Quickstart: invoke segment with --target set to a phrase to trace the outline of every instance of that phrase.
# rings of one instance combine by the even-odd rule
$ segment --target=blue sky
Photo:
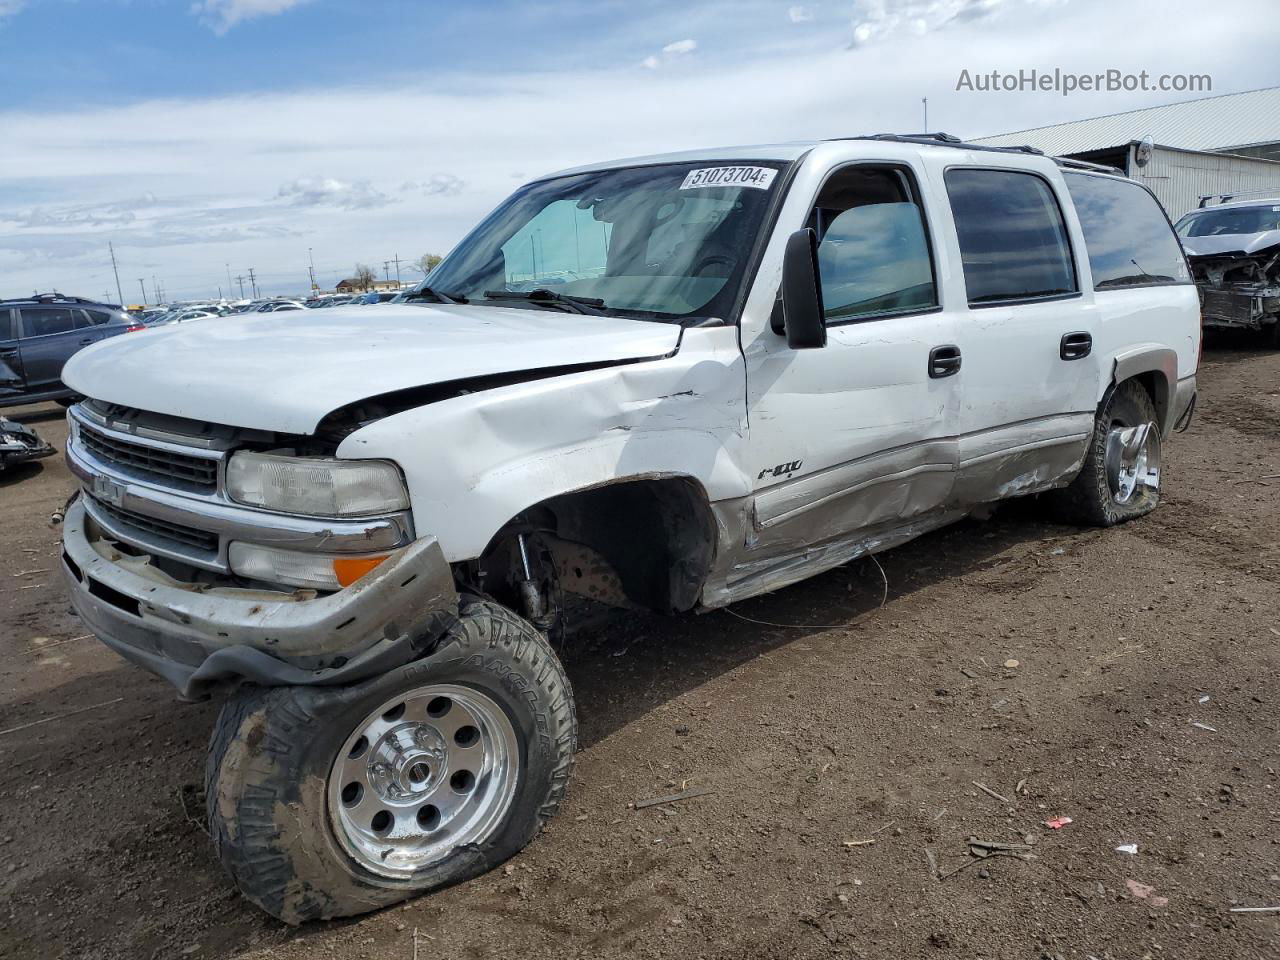
[[[847,0],[837,3],[754,0],[472,2],[464,4],[370,0],[0,0],[0,296],[53,288],[96,296],[115,291],[105,247],[113,242],[129,289],[159,277],[172,297],[206,297],[252,266],[272,294],[304,289],[309,248],[323,284],[330,285],[361,263],[445,251],[519,182],[561,167],[615,157],[710,145],[919,129],[921,96],[930,97],[930,126],[971,137],[1180,99],[1166,94],[980,94],[955,90],[960,69],[1120,69],[1212,74],[1215,94],[1280,83],[1270,34],[1252,26],[1273,16],[1273,0],[1220,0],[1209,17],[1201,0],[1119,4],[1105,0]]]

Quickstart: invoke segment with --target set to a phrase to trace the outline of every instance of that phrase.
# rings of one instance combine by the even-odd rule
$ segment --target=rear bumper
[[[242,681],[268,686],[348,683],[385,671],[415,658],[447,629],[458,609],[451,569],[434,537],[422,538],[397,551],[372,572],[344,590],[321,598],[304,591],[291,594],[175,582],[142,557],[121,555],[102,539],[91,540],[84,503],[77,499],[65,515],[63,569],[73,607],[93,633],[122,656],[171,682],[185,698],[201,697],[217,686]]]

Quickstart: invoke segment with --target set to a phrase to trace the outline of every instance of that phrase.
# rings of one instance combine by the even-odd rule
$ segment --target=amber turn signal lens
[[[378,556],[344,557],[334,557],[333,562],[333,570],[338,583],[345,588],[353,583],[375,568],[386,559],[386,555]]]

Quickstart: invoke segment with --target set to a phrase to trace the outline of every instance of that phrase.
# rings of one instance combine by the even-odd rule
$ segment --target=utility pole
[[[230,273],[229,263],[225,264],[227,274],[228,286],[227,287],[229,294],[232,288],[232,277]]]
[[[119,279],[117,266],[114,254],[113,244],[109,241],[109,249],[115,277],[120,305],[124,306],[124,300]]]
[[[217,288],[218,290],[218,297],[219,301],[224,300],[220,283]]]
[[[254,268],[248,268],[248,272],[251,285],[252,294],[254,299],[258,299],[258,289],[256,285],[256,280]]]
[[[922,132],[929,133],[928,116],[928,104],[927,97],[923,97],[922,100],[924,120],[924,127]]]
[[[239,285],[240,299],[244,299],[244,287],[243,285],[244,279],[243,275],[237,275],[235,278]]]
[[[397,253],[392,261],[396,266],[396,279],[397,287],[399,287],[401,282],[400,267],[400,260]],[[576,217],[575,219],[575,225],[576,223]]]
[[[389,268],[392,261],[388,260],[389,261],[384,261],[384,273],[388,284],[390,279],[389,274]]]
[[[311,283],[311,287],[312,291],[318,290],[318,286],[316,281],[313,255],[312,248],[308,247],[309,268],[309,272]]]
[[[163,302],[159,290],[159,284],[154,274],[153,276],[153,295],[156,299],[157,303]]]
[[[146,306],[148,302],[147,300],[143,278],[138,278],[138,282],[139,282],[142,293],[142,305]]]

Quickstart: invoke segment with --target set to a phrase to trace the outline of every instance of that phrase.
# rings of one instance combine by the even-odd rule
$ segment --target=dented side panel
[[[367,425],[344,440],[337,453],[343,457],[389,457],[400,463],[408,481],[416,525],[438,537],[450,561],[474,559],[503,525],[521,511],[548,498],[635,477],[682,476],[696,480],[711,501],[743,496],[751,489],[743,464],[746,428],[743,361],[731,326],[684,330],[680,348],[671,358],[541,380],[459,397],[402,412]]]

